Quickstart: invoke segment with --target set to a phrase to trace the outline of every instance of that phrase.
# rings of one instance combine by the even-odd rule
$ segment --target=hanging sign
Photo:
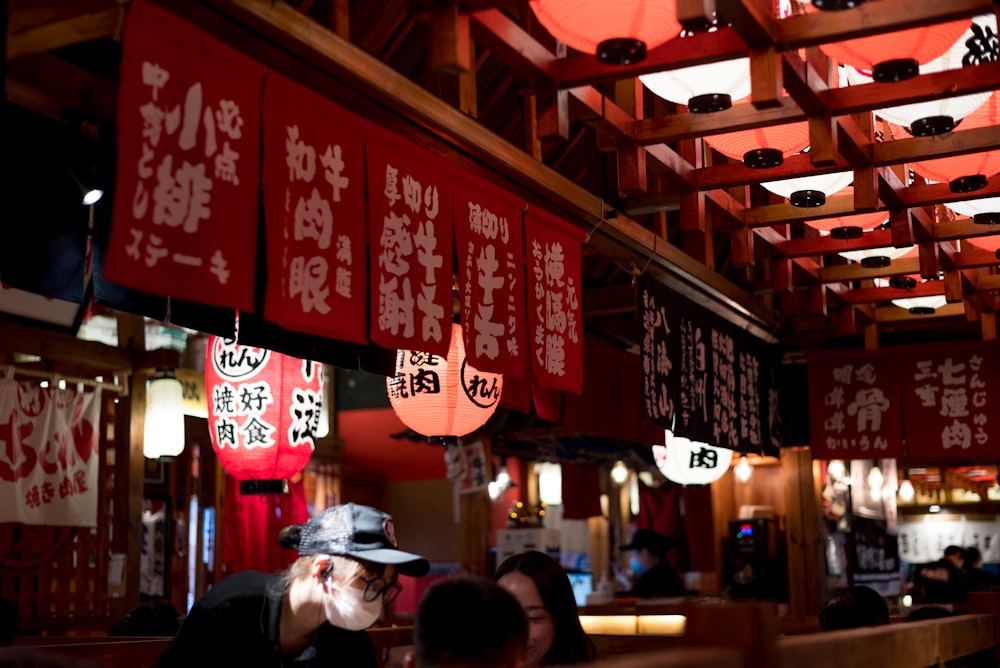
[[[264,67],[154,4],[141,0],[131,3],[125,27],[118,111],[118,152],[113,221],[103,277],[130,288],[196,302],[253,311],[257,243],[260,95]]]
[[[669,307],[669,297],[665,288],[653,279],[646,277],[641,284],[640,319],[643,328],[641,345],[642,387],[647,417],[656,426],[668,430],[675,425],[675,398],[679,396],[681,379],[680,369],[675,370],[674,365],[679,359],[679,345],[680,335],[675,317]]]
[[[540,387],[580,394],[583,384],[583,349],[581,295],[581,279],[582,271],[581,248],[583,232],[557,217],[537,207],[529,207],[525,217],[525,231],[528,283],[528,335],[532,356],[532,374]]]
[[[370,281],[371,341],[385,348],[419,350],[442,357],[447,355],[451,333],[453,296],[452,225],[452,169],[449,164],[402,138],[383,131],[373,131],[366,144]]]
[[[459,265],[461,311],[466,350],[469,359],[479,369],[503,374],[506,380],[513,378],[527,380],[527,362],[525,312],[524,254],[522,217],[523,201],[503,191],[487,181],[464,174],[455,184],[454,201],[456,249]]]
[[[364,216],[365,210],[364,138],[369,124],[317,94],[281,76],[268,73],[264,88],[263,115],[263,187],[267,250],[268,281],[264,300],[264,318],[290,330],[356,343],[366,343],[366,281]]]
[[[79,393],[71,389],[42,388],[37,384],[19,383],[6,378],[0,381],[0,498],[7,500],[0,504],[0,522],[18,522],[29,525],[96,526],[98,499],[100,391]]]

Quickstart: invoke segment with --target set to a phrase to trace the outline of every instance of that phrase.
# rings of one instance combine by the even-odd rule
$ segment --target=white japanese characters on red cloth
[[[713,483],[729,470],[734,451],[729,449],[715,447],[704,443],[692,441],[686,438],[674,436],[671,431],[665,430],[665,445],[652,444],[652,451],[657,467],[663,475],[673,482],[684,485],[703,485]]]
[[[365,235],[364,140],[369,124],[313,92],[281,76],[269,73],[264,84],[263,119],[263,188],[268,276],[263,312],[266,319],[288,329],[354,343],[367,343],[366,312],[367,304]]]
[[[1000,351],[995,342],[963,342],[962,346],[916,346],[900,362],[904,422],[906,434],[920,434],[919,438],[907,438],[904,457],[907,462],[953,460],[976,462],[995,460],[1000,442],[1000,415],[993,407],[1000,396]]]
[[[118,153],[113,220],[103,277],[126,286],[155,294],[253,312],[258,213],[260,96],[264,67],[161,8],[143,0],[131,3],[125,26],[118,111]]]
[[[214,449],[223,468],[237,480],[247,481],[288,479],[303,468],[313,454],[322,401],[322,374],[320,365],[257,347],[244,346],[220,337],[210,336],[207,347],[205,371],[209,429]]]
[[[525,233],[527,260],[529,345],[531,350],[532,372],[540,387],[577,393],[581,393],[583,381],[583,350],[581,296],[581,247],[583,231],[537,207],[529,207],[525,217]]]
[[[524,251],[522,219],[523,201],[484,180],[467,174],[456,179],[454,194],[454,219],[462,320],[467,356],[478,369],[504,374],[505,382],[512,378],[527,380],[528,374],[526,343]]]
[[[386,348],[418,350],[443,357],[447,355],[451,333],[453,296],[452,221],[453,168],[446,162],[414,144],[388,132],[373,130],[366,143],[371,323],[370,334],[371,341]]]
[[[99,452],[100,390],[80,393],[71,389],[43,388],[37,384],[19,383],[9,379],[0,380],[0,498],[5,499],[0,505],[0,522],[18,522],[32,525],[97,526]]]
[[[808,356],[808,377],[811,450],[814,459],[855,459],[898,458],[902,456],[902,415],[900,403],[900,376],[892,355],[880,351],[867,353],[815,352]]]

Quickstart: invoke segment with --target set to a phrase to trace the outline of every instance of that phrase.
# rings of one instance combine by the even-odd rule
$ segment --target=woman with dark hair
[[[569,578],[559,563],[543,552],[528,551],[510,557],[499,566],[494,576],[495,580],[518,599],[528,618],[529,634],[525,668],[591,662],[596,658],[596,647],[581,627],[577,606]]]

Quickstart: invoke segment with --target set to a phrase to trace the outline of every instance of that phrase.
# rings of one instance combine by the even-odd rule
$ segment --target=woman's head
[[[524,608],[529,624],[529,635],[526,668],[549,665],[563,664],[592,660],[595,653],[594,645],[582,629],[572,588],[566,573],[558,563],[546,554],[536,551],[528,551],[508,558],[499,567],[494,576],[496,581],[515,596]]]

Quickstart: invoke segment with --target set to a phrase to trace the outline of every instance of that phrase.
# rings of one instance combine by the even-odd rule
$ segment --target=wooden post
[[[789,613],[793,615],[815,615],[821,606],[820,536],[810,450],[806,447],[782,448],[781,463],[787,502],[786,541],[788,563]]]
[[[459,495],[459,564],[461,572],[490,577],[492,573],[490,558],[490,551],[492,544],[492,503],[486,490]],[[487,439],[483,439],[484,455],[487,461],[492,461],[492,445]]]

